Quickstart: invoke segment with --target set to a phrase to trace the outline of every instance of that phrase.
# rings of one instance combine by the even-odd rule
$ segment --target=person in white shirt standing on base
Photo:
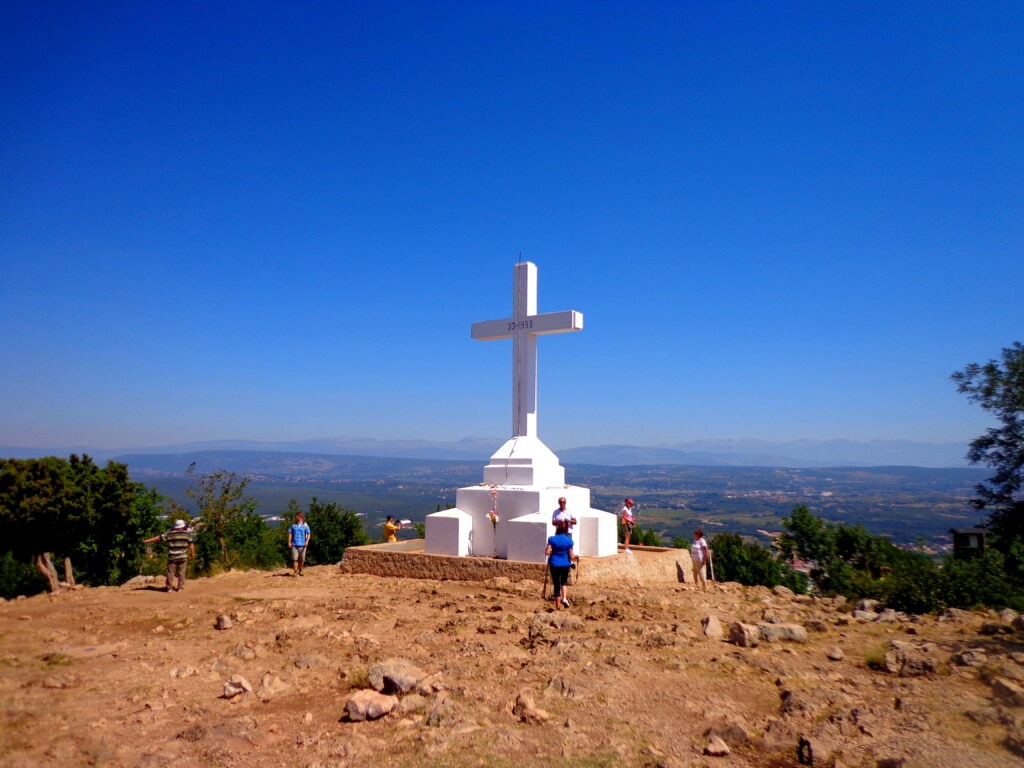
[[[708,544],[704,538],[702,529],[697,529],[694,533],[694,540],[691,544],[690,549],[693,570],[694,584],[702,589],[706,589],[706,582],[704,570],[709,560],[710,552]]]
[[[561,496],[558,500],[558,508],[553,512],[552,523],[556,528],[560,522],[566,524],[567,529],[566,533],[571,536],[577,521],[573,514],[566,509],[567,499]]]
[[[624,539],[624,552],[628,553],[631,551],[629,547],[632,533],[635,525],[635,518],[633,512],[634,501],[630,498],[626,498],[620,511],[621,521],[625,532]]]

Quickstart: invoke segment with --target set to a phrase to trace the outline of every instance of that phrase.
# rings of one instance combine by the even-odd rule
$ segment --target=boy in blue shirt
[[[304,521],[304,516],[302,512],[297,512],[295,522],[288,530],[289,539],[288,543],[292,557],[294,575],[301,576],[304,565],[306,549],[311,538],[310,527]]]

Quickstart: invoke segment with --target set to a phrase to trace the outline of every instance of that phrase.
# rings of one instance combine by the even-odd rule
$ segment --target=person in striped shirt
[[[192,533],[187,527],[185,521],[180,519],[175,521],[173,528],[157,536],[144,540],[144,544],[160,541],[168,542],[168,558],[166,580],[166,591],[180,591],[184,589],[188,559],[195,556],[195,547]]]

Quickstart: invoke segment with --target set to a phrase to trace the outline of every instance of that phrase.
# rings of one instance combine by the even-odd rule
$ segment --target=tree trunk
[[[69,557],[65,557],[63,563],[66,583],[69,588],[74,588],[76,584],[73,574],[73,571],[71,561]]]
[[[49,553],[42,553],[35,556],[34,562],[37,569],[47,582],[50,592],[54,593],[60,590],[59,580],[51,559]]]

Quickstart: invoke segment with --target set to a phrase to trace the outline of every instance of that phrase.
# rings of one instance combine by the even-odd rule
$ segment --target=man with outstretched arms
[[[195,557],[195,547],[192,532],[188,529],[184,520],[179,519],[175,521],[173,528],[152,538],[147,539],[142,543],[150,543],[161,541],[168,543],[168,557],[166,579],[166,591],[179,591],[184,590],[188,557]]]

